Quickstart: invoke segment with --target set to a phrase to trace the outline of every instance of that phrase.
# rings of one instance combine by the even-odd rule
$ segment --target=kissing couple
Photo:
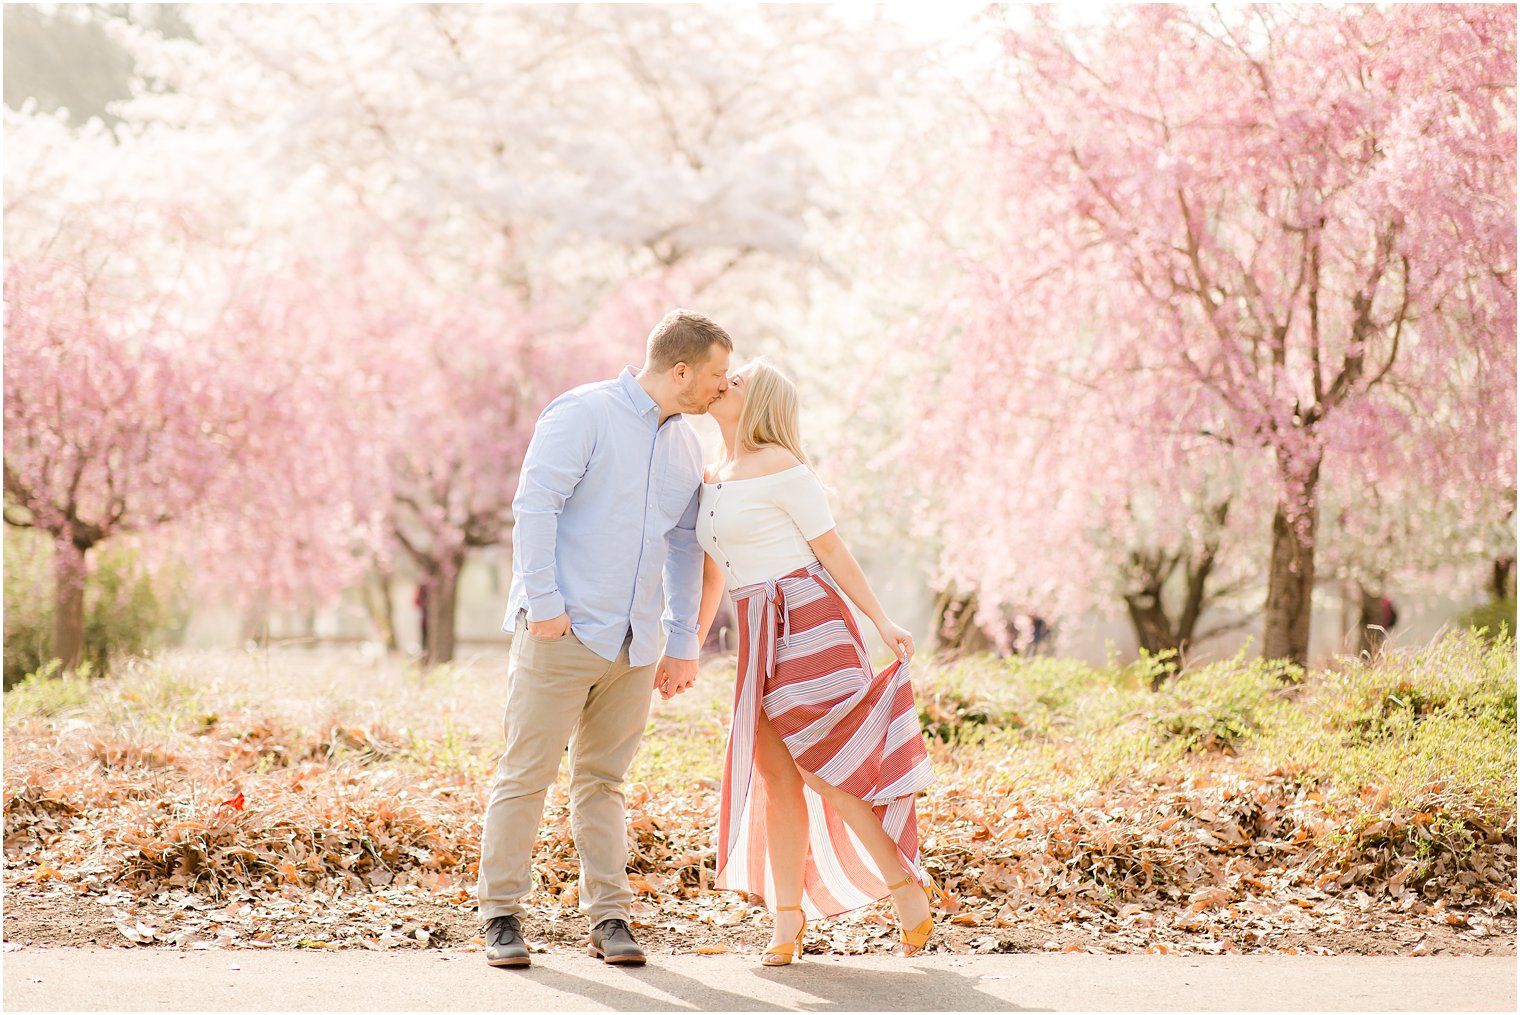
[[[806,923],[892,898],[906,956],[922,950],[932,932],[931,881],[919,861],[915,795],[933,781],[907,672],[914,641],[888,617],[835,526],[822,484],[803,450],[797,389],[783,373],[759,360],[731,373],[731,336],[703,314],[677,308],[666,315],[648,336],[643,367],[560,394],[539,415],[513,500],[513,578],[503,630],[512,633],[501,756],[485,812],[477,893],[489,965],[530,966],[522,921],[545,794],[569,745],[571,830],[581,863],[579,906],[590,922],[589,954],[611,964],[644,964],[646,955],[632,933],[623,782],[644,730],[654,689],[668,700],[695,684],[699,652],[727,587],[737,619],[739,649],[733,713],[721,785],[715,886],[763,898],[774,920],[764,965],[784,965],[801,956]],[[723,432],[723,458],[705,466],[700,442],[684,416],[709,413]],[[875,672],[846,597],[867,617],[897,658]]]

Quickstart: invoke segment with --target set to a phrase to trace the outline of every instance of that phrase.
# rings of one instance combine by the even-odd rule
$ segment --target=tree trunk
[[[1179,648],[1170,619],[1166,613],[1158,590],[1148,589],[1139,593],[1125,596],[1125,600],[1139,648],[1153,655],[1165,650]]]
[[[1212,571],[1218,550],[1217,542],[1207,542],[1196,556],[1184,556],[1181,552],[1169,556],[1161,552],[1151,555],[1135,552],[1131,554],[1131,564],[1143,577],[1141,591],[1124,596],[1139,648],[1152,655],[1173,649],[1180,658],[1191,647],[1207,597],[1209,576]],[[1169,616],[1163,596],[1164,588],[1179,563],[1183,564],[1186,581],[1181,613],[1175,623]],[[1222,524],[1228,507],[1226,503],[1211,512],[1218,523]],[[1153,689],[1157,689],[1164,678],[1159,676],[1153,682]]]
[[[1204,541],[1200,553],[1185,560],[1187,584],[1183,608],[1176,626],[1176,641],[1180,656],[1186,653],[1193,645],[1199,622],[1209,597],[1208,581],[1218,558],[1220,539],[1217,535]],[[1208,512],[1216,533],[1222,532],[1231,506],[1228,500],[1211,507]]]
[[[55,600],[52,647],[52,655],[61,661],[61,673],[69,673],[77,670],[83,659],[84,625],[84,599],[86,572],[86,554],[88,546],[80,547],[73,540],[65,538],[55,541]]]
[[[1291,507],[1285,498],[1280,498],[1274,517],[1265,614],[1262,657],[1266,659],[1286,659],[1302,667],[1307,667],[1314,580],[1314,555],[1318,508],[1314,500],[1319,474],[1319,463],[1309,471],[1302,492],[1303,511],[1308,514],[1302,534],[1293,526]]]
[[[952,586],[941,592],[937,599],[934,612],[937,624],[935,635],[935,643],[937,651],[950,655],[957,655],[988,651],[992,646],[991,641],[973,619],[979,604],[976,592],[961,597]]]
[[[425,572],[423,580],[427,585],[426,608],[427,632],[427,644],[423,659],[423,667],[430,668],[452,661],[455,651],[456,596],[459,574],[463,564],[463,559],[441,563],[434,571]]]
[[[1501,557],[1494,560],[1490,590],[1494,600],[1502,600],[1514,595],[1515,559],[1508,557]]]
[[[360,585],[360,594],[366,613],[382,640],[387,652],[395,652],[399,649],[395,630],[394,611],[392,602],[391,573],[373,565],[366,573]]]

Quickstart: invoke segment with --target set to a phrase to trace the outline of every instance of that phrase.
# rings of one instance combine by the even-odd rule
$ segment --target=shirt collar
[[[618,379],[622,388],[635,410],[641,415],[647,415],[652,412],[658,415],[659,406],[649,395],[636,380],[636,375],[631,367],[625,367]]]

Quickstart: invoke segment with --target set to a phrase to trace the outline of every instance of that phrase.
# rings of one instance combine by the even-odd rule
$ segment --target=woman
[[[722,786],[716,886],[763,896],[773,908],[774,931],[762,962],[782,966],[801,954],[806,919],[833,916],[890,896],[899,918],[904,954],[921,952],[933,928],[926,874],[919,863],[914,795],[932,782],[906,666],[914,648],[910,634],[887,617],[856,561],[836,532],[822,486],[807,463],[799,437],[797,392],[789,378],[762,362],[751,363],[730,380],[728,390],[708,410],[722,430],[726,455],[703,479],[697,533],[706,555],[698,640],[705,640],[725,584],[730,588],[739,628],[738,681]],[[873,671],[845,595],[871,620],[898,658],[878,674]]]

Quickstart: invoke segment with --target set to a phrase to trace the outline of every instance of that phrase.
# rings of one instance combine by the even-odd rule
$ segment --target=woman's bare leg
[[[764,784],[766,836],[776,897],[772,900],[774,924],[771,945],[788,943],[794,940],[803,920],[803,914],[796,911],[774,912],[775,907],[801,905],[808,834],[808,820],[801,773],[787,748],[762,711],[758,719],[756,735],[755,765]]]
[[[866,849],[886,882],[891,885],[907,879],[909,883],[891,892],[899,921],[904,928],[914,928],[932,914],[929,902],[923,891],[899,859],[897,845],[884,829],[871,804],[823,781],[813,774],[798,768],[798,772],[807,785],[820,794],[839,814]]]

